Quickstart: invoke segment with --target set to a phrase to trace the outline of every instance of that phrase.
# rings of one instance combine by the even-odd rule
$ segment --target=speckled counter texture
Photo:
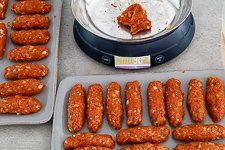
[[[159,72],[181,70],[195,70],[218,69],[223,69],[222,60],[220,50],[220,42],[221,20],[221,15],[223,4],[223,0],[194,0],[193,12],[192,10],[196,23],[196,33],[193,41],[187,50],[177,58],[164,65],[143,71],[134,71],[137,72]],[[70,0],[64,0],[62,16],[61,31],[60,39],[59,60],[58,68],[59,72],[59,77],[58,82],[69,76],[93,74],[107,74],[130,73],[129,71],[116,70],[98,63],[88,57],[80,50],[75,42],[72,34],[73,22],[74,21],[70,7]],[[49,150],[51,142],[51,122],[43,125],[25,126],[0,126],[0,150]]]

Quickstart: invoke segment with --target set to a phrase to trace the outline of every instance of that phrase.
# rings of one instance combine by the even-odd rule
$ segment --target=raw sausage
[[[73,150],[112,150],[112,148],[103,147],[97,146],[89,146],[85,147],[80,147]]]
[[[8,0],[0,0],[0,20],[1,20],[5,19],[5,15],[7,10]]]
[[[167,147],[161,144],[155,144],[145,143],[143,144],[136,144],[132,146],[123,148],[120,150],[169,150]]]
[[[174,150],[225,150],[225,144],[221,144],[206,142],[190,142],[192,143],[184,144],[180,144],[175,147]]]
[[[5,50],[7,39],[7,29],[4,23],[0,22],[0,58],[2,58]]]

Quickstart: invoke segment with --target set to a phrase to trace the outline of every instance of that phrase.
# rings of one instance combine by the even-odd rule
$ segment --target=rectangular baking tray
[[[204,92],[205,90],[205,85],[207,77],[212,76],[216,76],[223,80],[225,85],[225,72],[222,70],[212,70],[210,71],[198,71],[176,72],[158,73],[136,74],[111,75],[87,76],[80,76],[70,77],[65,79],[60,83],[57,94],[55,110],[53,123],[52,142],[51,150],[63,150],[63,142],[67,137],[73,135],[69,131],[67,127],[67,104],[68,100],[69,92],[75,83],[81,83],[85,87],[86,91],[89,85],[95,83],[99,83],[103,86],[104,92],[104,100],[105,96],[107,84],[113,81],[117,81],[121,85],[122,91],[123,102],[125,101],[124,96],[124,90],[126,82],[137,80],[141,83],[141,87],[143,107],[143,121],[142,125],[151,125],[148,113],[147,104],[147,99],[146,95],[148,83],[155,80],[159,80],[164,83],[170,78],[176,78],[180,80],[182,84],[182,90],[184,93],[184,98],[186,103],[187,87],[189,80],[195,78],[199,79],[203,82],[204,86]],[[116,131],[111,128],[108,124],[104,113],[104,120],[102,125],[98,133],[109,134],[113,136],[114,140],[116,140]],[[175,145],[181,143],[174,140],[170,134],[168,141],[163,143],[171,149],[175,147]],[[187,107],[185,107],[185,117],[183,125],[190,124],[192,123]],[[204,123],[212,123],[212,121],[208,114]],[[80,132],[88,132],[86,124],[86,119],[85,124]],[[125,114],[124,112],[123,124],[123,128],[126,128]],[[225,126],[225,119],[218,124]],[[221,143],[225,143],[225,140],[219,140],[215,142]],[[116,145],[115,149],[117,150],[123,147]],[[169,125],[168,121],[166,125]],[[171,126],[171,132],[173,128]],[[125,104],[122,105],[125,106]]]
[[[41,101],[42,105],[42,110],[37,113],[32,114],[23,116],[1,114],[0,117],[0,125],[8,125],[19,124],[23,125],[30,124],[41,124],[46,122],[50,120],[52,116],[53,112],[56,92],[57,82],[57,71],[58,53],[59,33],[60,29],[60,25],[62,5],[63,1],[61,0],[48,0],[49,4],[50,2],[52,6],[51,12],[46,16],[49,16],[51,24],[50,25],[49,31],[51,34],[51,38],[48,44],[47,45],[49,48],[50,52],[48,57],[40,61],[31,62],[34,63],[47,65],[49,69],[49,73],[42,81],[44,82],[45,86],[44,90],[39,94],[35,96],[35,97]],[[0,60],[1,67],[0,68],[1,75],[0,78],[0,83],[8,81],[6,80],[5,80],[1,72],[5,69],[4,68],[10,65],[16,64],[18,63],[13,63],[8,60],[7,57],[7,53],[12,49],[16,47],[18,47],[18,45],[14,45],[11,41],[9,37],[11,32],[12,32],[11,28],[7,26],[7,23],[13,20],[17,15],[13,13],[10,9],[11,5],[15,2],[17,1],[14,0],[9,0],[7,12],[5,20],[0,20],[0,21],[5,23],[7,27],[8,31],[7,44],[3,59]]]

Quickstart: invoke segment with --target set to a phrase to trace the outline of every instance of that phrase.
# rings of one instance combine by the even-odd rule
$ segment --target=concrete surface
[[[185,52],[175,59],[166,64],[152,69],[141,71],[135,71],[138,72],[159,72],[179,70],[195,70],[218,69],[223,69],[221,54],[220,49],[221,13],[223,5],[223,0],[218,0],[214,1],[210,0],[194,0],[193,13],[195,18],[196,24],[196,34],[193,42]],[[59,59],[59,63],[58,67],[59,71],[59,77],[58,82],[65,78],[69,76],[88,74],[109,74],[126,73],[131,71],[126,71],[116,70],[98,63],[88,57],[82,52],[80,50],[74,41],[72,33],[73,25],[73,18],[72,13],[70,7],[70,0],[65,0],[63,5],[61,33],[60,40]],[[0,150],[49,150],[51,142],[51,121],[43,125],[27,126],[0,126]]]

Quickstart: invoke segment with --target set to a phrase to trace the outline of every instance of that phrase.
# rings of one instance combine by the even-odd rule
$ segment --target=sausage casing
[[[50,39],[50,32],[49,34],[48,30],[22,30],[20,31],[16,31],[11,33],[10,37],[11,39],[14,44],[25,45],[38,45],[47,44]]]
[[[89,146],[85,147],[80,147],[73,150],[112,150],[112,148],[103,147],[97,146]]]
[[[152,143],[160,143],[166,141],[170,133],[170,128],[166,126],[157,127],[151,126],[138,126],[136,127],[124,129],[121,129],[117,134],[117,140],[118,144],[137,144],[149,142]]]
[[[112,82],[108,85],[107,90],[106,107],[106,114],[108,122],[115,130],[121,129],[122,125],[123,111],[123,107],[121,95],[121,87],[118,83],[114,82]]]
[[[73,86],[73,87],[70,91],[68,106],[67,110],[68,116],[68,128],[70,132],[74,133],[80,130],[81,130],[82,127],[84,122],[85,110],[85,104],[86,106],[85,99],[85,91],[82,85],[81,84],[77,84]]]
[[[27,79],[23,80],[20,80],[10,81],[3,83],[0,84],[0,97],[5,97],[17,95],[30,96],[35,95],[39,93],[43,90],[44,86],[44,85],[40,80],[34,79]]]
[[[5,50],[7,39],[7,29],[4,23],[0,22],[0,58],[2,58]]]
[[[7,10],[8,0],[0,0],[0,20],[5,19],[5,15]]]
[[[41,107],[41,105],[40,101],[35,98],[31,97],[16,95],[17,96],[12,96],[4,98],[0,101],[0,113],[5,114],[9,114],[26,115],[40,111]]]
[[[87,104],[87,109],[86,111],[87,115],[87,119],[88,129],[92,132],[97,132],[97,131],[100,127],[102,123],[103,119],[103,93],[102,86],[99,84],[92,84],[94,85],[90,85],[88,89]]]
[[[38,46],[34,46],[28,45],[26,46],[24,46],[13,49],[9,51],[7,57],[10,61],[15,62],[22,62],[35,61],[40,60],[45,58],[49,55],[49,51],[48,47],[43,45],[42,47],[42,45]]]
[[[27,1],[22,1],[16,2],[11,6],[11,10],[17,14],[22,15],[26,15],[41,14],[45,14],[49,12],[50,12],[51,8],[51,4],[45,1],[31,0]]]
[[[104,134],[86,133],[79,133],[67,138],[64,143],[64,147],[66,150],[69,149],[73,149],[86,146],[99,146],[103,147],[112,148],[115,146],[115,143],[112,137],[112,136]]]
[[[12,21],[13,22],[9,24],[12,29],[17,30],[22,30],[39,29],[48,29],[50,25],[50,21],[48,17],[48,16],[36,14],[37,15],[26,15],[18,16]]]
[[[223,126],[214,124],[202,125],[204,124],[194,124],[192,125],[188,125],[176,128],[173,132],[173,137],[177,140],[188,142],[202,142],[225,138],[225,129]]]
[[[225,144],[220,144],[208,142],[192,142],[190,143],[184,144],[180,144],[175,147],[174,150],[225,150]]]
[[[159,81],[154,81],[149,84],[147,93],[148,101],[148,110],[150,118],[153,124],[153,125],[157,126],[161,126],[165,125],[166,121],[166,109],[164,96],[163,91],[163,83]]]
[[[26,79],[32,78],[35,79],[41,79],[47,75],[48,74],[48,70],[47,66],[43,65],[34,64],[30,64],[26,63],[28,64],[17,64],[10,66],[6,67],[3,72],[4,77],[9,80]]]
[[[126,109],[127,119],[126,117],[127,125],[130,126],[135,126],[139,125],[142,121],[142,100],[140,84],[138,81],[133,81],[135,82],[129,82],[126,84],[125,91],[126,105]]]
[[[181,90],[181,84],[179,80],[172,78],[166,82],[166,104],[168,116],[169,121],[172,126],[176,127],[180,125],[183,121],[183,120],[185,113],[183,99],[183,94]]]
[[[214,77],[210,77],[207,79],[206,96],[206,103],[208,107],[208,110],[210,114],[212,119],[214,122],[218,122],[222,120],[225,114],[225,97],[223,83],[219,78]]]
[[[149,143],[146,143],[142,144],[136,144],[132,146],[123,148],[120,150],[169,150],[167,147],[161,144],[153,144]]]

